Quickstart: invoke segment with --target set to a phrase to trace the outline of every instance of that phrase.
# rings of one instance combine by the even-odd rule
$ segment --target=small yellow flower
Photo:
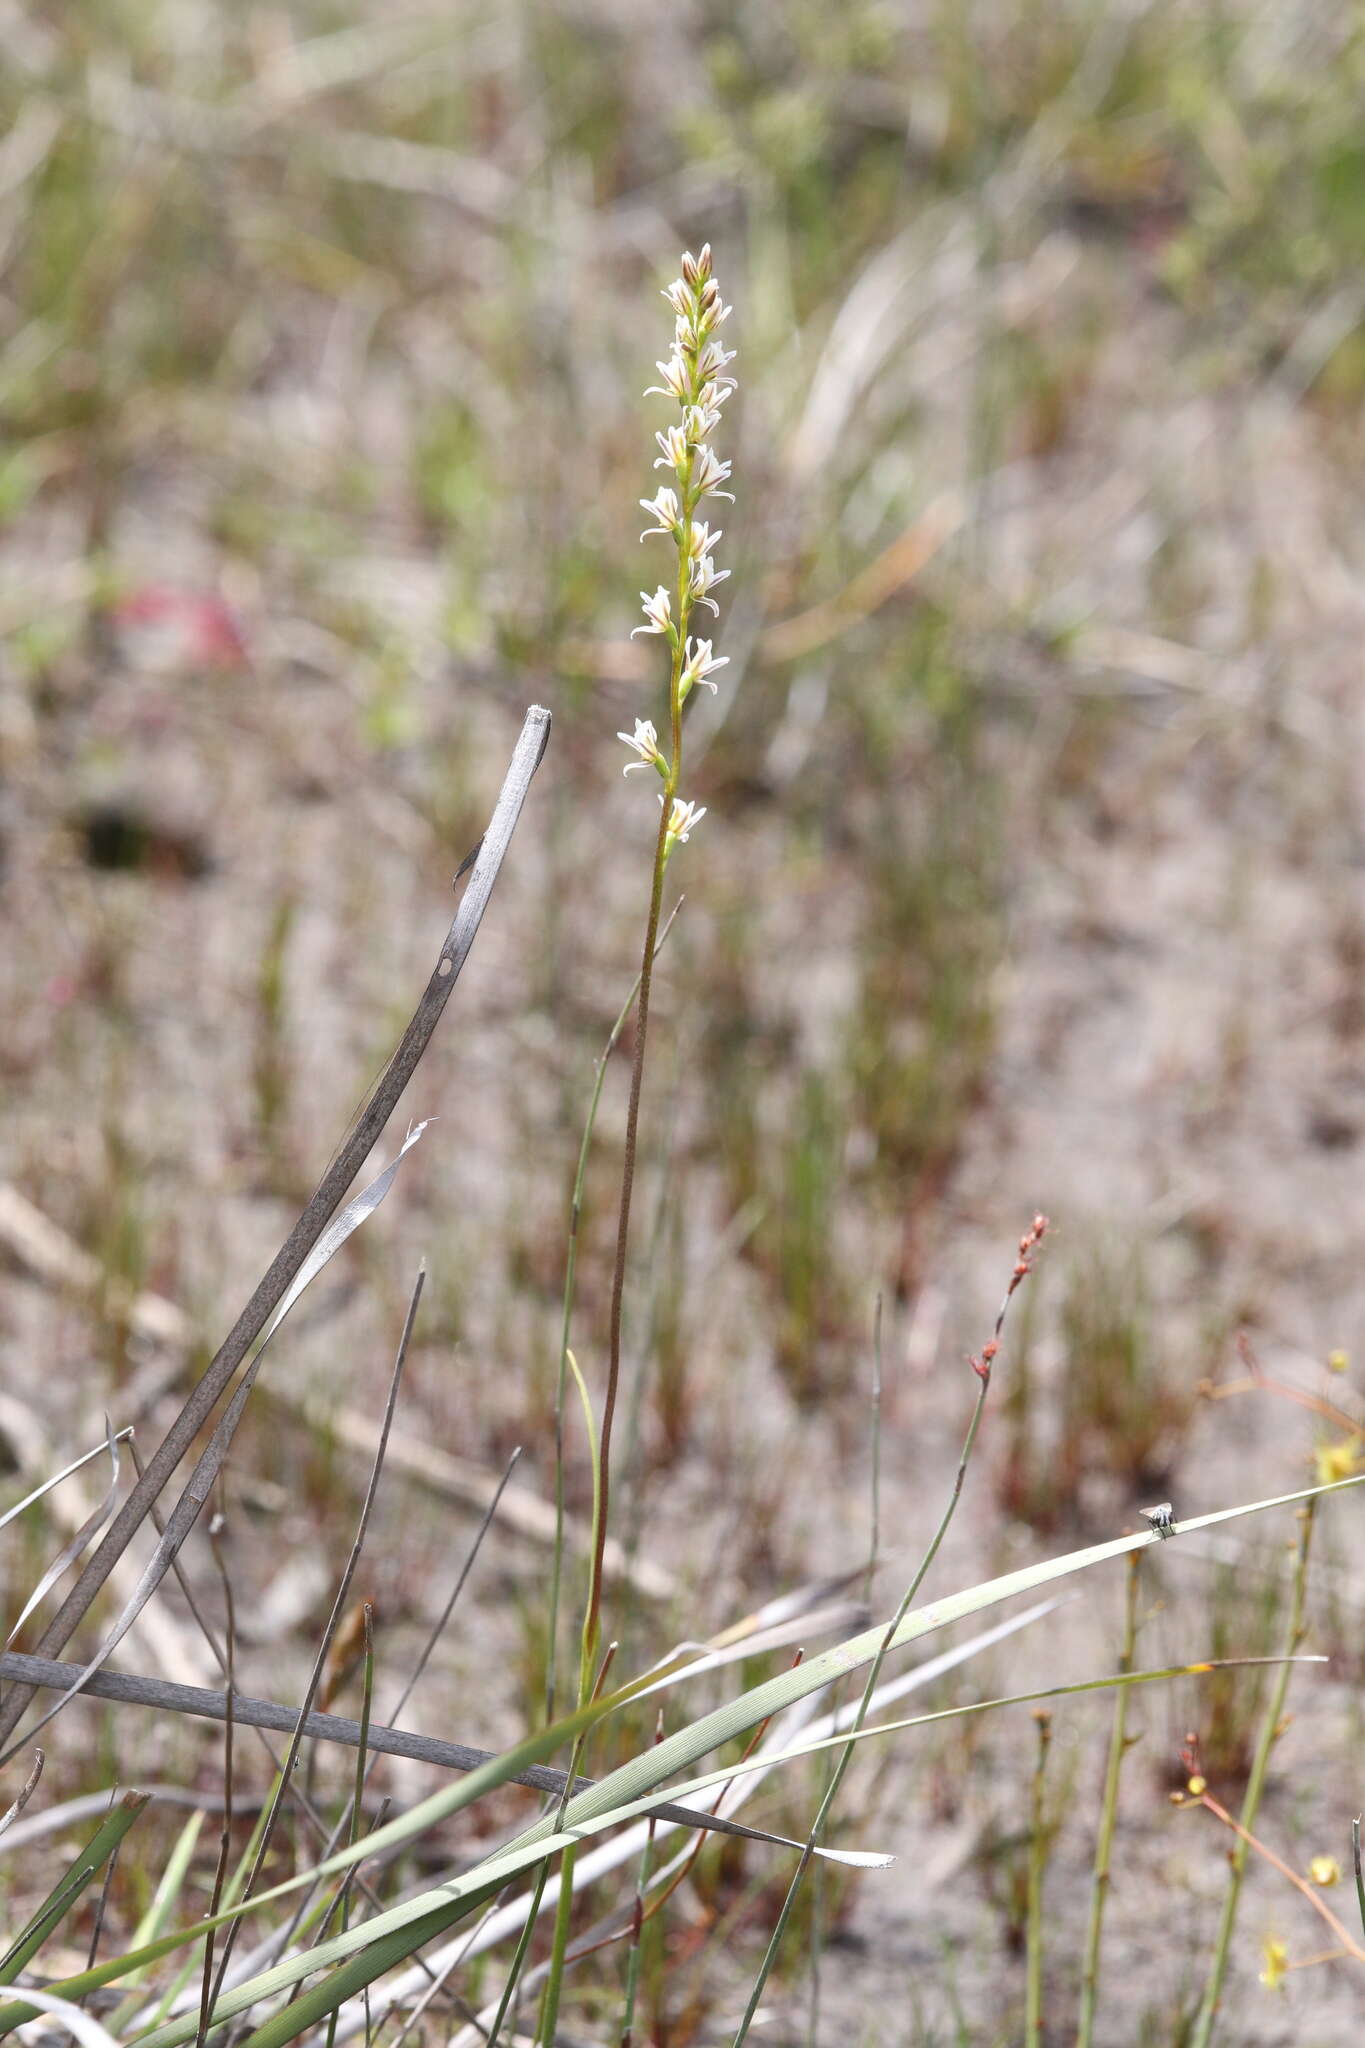
[[[1259,1982],[1269,1990],[1278,1990],[1288,1969],[1288,1953],[1285,1944],[1276,1937],[1267,1936],[1263,1943],[1264,1968],[1259,1975]]]
[[[1314,1884],[1323,1888],[1328,1888],[1340,1882],[1341,1872],[1337,1859],[1329,1855],[1318,1855],[1311,1859],[1309,1867],[1310,1875]]]
[[[1207,1780],[1201,1775],[1196,1774],[1189,1779],[1187,1789],[1190,1796],[1196,1798],[1201,1798],[1207,1788]]]
[[[1318,1484],[1326,1485],[1351,1477],[1365,1470],[1365,1457],[1361,1456],[1365,1441],[1358,1433],[1332,1443],[1318,1445],[1315,1454]]]
[[[1345,1349],[1335,1348],[1329,1354],[1327,1360],[1328,1369],[1334,1373],[1343,1374],[1348,1370],[1350,1362],[1349,1355]]]

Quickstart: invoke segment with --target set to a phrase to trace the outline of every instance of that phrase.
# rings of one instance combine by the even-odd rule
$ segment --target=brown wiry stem
[[[672,791],[666,785],[655,852],[650,903],[639,984],[636,1037],[632,1063],[617,1238],[611,1297],[608,1374],[601,1421],[599,1448],[599,1499],[589,1595],[583,1634],[586,1667],[593,1665],[599,1635],[605,1547],[607,1538],[610,1472],[609,1453],[620,1375],[623,1300],[653,966],[660,923],[665,867],[667,830]]]

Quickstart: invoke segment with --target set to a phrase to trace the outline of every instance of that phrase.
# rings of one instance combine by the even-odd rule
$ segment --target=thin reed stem
[[[1097,1841],[1082,1978],[1079,2021],[1076,2048],[1091,2048],[1097,2005],[1103,1920],[1109,1893],[1121,1769],[1128,1748],[1127,1717],[1130,1688],[1120,1687],[1116,1693]],[[1121,1674],[1134,1670],[1141,1551],[1134,1551],[1128,1556],[1123,1636],[1119,1664]]]
[[[1340,1955],[1365,1964],[1365,1950],[1331,1911],[1317,1890],[1239,1822],[1208,1791],[1198,1796],[1198,1802],[1237,1836],[1241,1849],[1254,1851],[1275,1869],[1304,1897],[1337,1937],[1341,1945]]]
[[[1025,2048],[1042,2048],[1043,1941],[1042,1893],[1050,1842],[1045,1800],[1045,1775],[1051,1739],[1051,1713],[1041,1708],[1034,1715],[1038,1733],[1038,1746],[1032,1784],[1026,1923],[1026,1981]]]
[[[872,1658],[860,1702],[846,1742],[827,1787],[790,1884],[732,2046],[738,2048],[746,2040],[821,1833],[855,1751],[887,1654],[938,1552],[960,1498],[989,1390],[993,1365],[1012,1298],[1032,1268],[1032,1258],[1048,1226],[1047,1218],[1039,1214],[1019,1243],[1019,1253],[990,1338],[979,1357],[970,1361],[978,1380],[978,1392],[950,1495],[935,1533]]]
[[[544,1992],[537,2038],[548,2048],[553,2048],[558,2026],[558,2009],[567,1954],[574,1900],[574,1875],[577,1858],[576,1844],[565,1849],[561,1862],[560,1889],[557,1901],[552,1953]],[[596,1699],[600,1694],[618,1645],[609,1644],[588,1699]],[[570,1780],[575,1775],[586,1741],[586,1730],[575,1743],[569,1770]],[[569,1798],[567,1786],[561,1802],[559,1819],[561,1826]]]
[[[1252,1834],[1265,1785],[1272,1750],[1280,1733],[1292,1666],[1286,1662],[1277,1673],[1263,1719],[1239,1818],[1239,1840],[1230,1858],[1229,1882],[1205,1990],[1189,2048],[1209,2048],[1219,2013],[1248,1854],[1248,1837]],[[1287,1655],[1292,1655],[1302,1640],[1315,1502],[1310,1499],[1299,1512],[1300,1532],[1285,1642]]]

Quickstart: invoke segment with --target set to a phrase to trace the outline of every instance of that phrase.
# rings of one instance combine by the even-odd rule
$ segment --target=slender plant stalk
[[[581,1712],[592,1698],[599,1661],[604,1565],[610,1502],[610,1453],[621,1375],[623,1308],[654,960],[658,948],[665,876],[670,855],[705,813],[677,797],[683,762],[683,707],[692,690],[723,662],[712,658],[710,642],[693,644],[687,633],[692,610],[700,604],[718,610],[708,591],[729,572],[716,572],[709,550],[719,536],[693,517],[704,497],[719,494],[730,468],[716,459],[707,442],[733,381],[720,374],[729,358],[716,334],[727,315],[712,273],[709,246],[696,257],[684,255],[681,278],[665,293],[677,317],[673,355],[658,368],[666,383],[656,388],[681,406],[682,421],[657,436],[661,467],[674,470],[681,494],[662,489],[654,501],[641,501],[656,522],[654,530],[674,540],[677,557],[676,598],[662,584],[644,603],[646,624],[636,631],[660,634],[669,643],[668,705],[670,748],[664,755],[652,722],[637,720],[634,736],[620,735],[639,757],[633,766],[653,767],[663,780],[641,965],[610,1303],[608,1368],[597,1447],[594,1540],[581,1636],[577,1705]],[[538,2039],[548,2047],[554,2036],[572,1910],[572,1850],[565,1853],[551,1967],[542,2004]]]
[[[210,1547],[223,1589],[225,1605],[224,1774],[223,1811],[217,1859],[207,1918],[212,1920],[221,1908],[230,1855],[233,1813],[235,1658],[236,1651],[235,1606],[231,1577],[219,1542],[220,1518],[216,1512],[209,1524]],[[200,2018],[197,2048],[204,2048],[210,2022],[215,1938],[211,1930],[206,1938],[202,1970]]]
[[[1352,1838],[1352,1858],[1358,1905],[1362,1923],[1362,1929],[1365,1930],[1365,1864],[1362,1859],[1361,1830],[1362,1818],[1358,1816],[1353,1819],[1351,1826]]]
[[[572,1316],[575,1297],[579,1231],[587,1165],[608,1065],[640,991],[642,975],[638,973],[627,997],[610,1030],[602,1052],[595,1065],[594,1084],[582,1135],[571,1199],[561,1321],[561,1332],[555,1414],[555,1529],[550,1588],[546,1690],[546,1723],[553,1723],[556,1708],[558,1639],[564,1553],[565,1497],[564,1422]],[[654,953],[664,944],[681,905],[679,898],[662,929]]]
[[[544,1992],[538,2033],[547,2048],[553,2048],[557,2033],[559,2001],[567,1958],[574,1899],[574,1875],[577,1858],[577,1845],[571,1845],[563,1851],[550,1966]],[[607,1649],[588,1700],[595,1700],[600,1694],[617,1647],[613,1642]],[[575,1741],[569,1774],[571,1780],[576,1772],[587,1738],[585,1730]],[[564,1814],[569,1798],[567,1786],[561,1802],[558,1825],[562,1828]],[[534,1921],[534,1911],[528,1915],[528,1921]],[[537,1907],[541,1887],[537,1887]],[[541,1865],[542,1876],[547,1866]]]
[[[1209,2048],[1216,2026],[1226,1976],[1248,1854],[1248,1842],[1240,1837],[1230,1859],[1229,1882],[1205,1990],[1189,2048]],[[1280,1734],[1292,1665],[1284,1664],[1277,1673],[1263,1720],[1239,1818],[1239,1827],[1245,1837],[1253,1833],[1274,1744]],[[1302,1638],[1315,1503],[1311,1498],[1300,1511],[1300,1532],[1286,1639],[1286,1652],[1292,1656]]]
[[[353,1846],[359,1835],[368,1762],[368,1734],[373,1702],[374,1662],[373,1635],[373,1607],[367,1600],[362,1607],[364,1643],[363,1689],[361,1719],[361,1740],[357,1746],[353,1789],[348,1830],[348,1846]],[[343,1932],[349,1923],[350,1881],[357,1872],[353,1866],[347,1873],[339,1905],[340,1924]],[[339,2010],[334,2009],[329,2018],[326,2038],[328,2048],[334,2048]],[[368,2000],[368,1986],[364,1995]]]
[[[1034,1715],[1038,1732],[1038,1747],[1032,1783],[1031,1816],[1027,1891],[1025,2048],[1042,2048],[1043,1927],[1042,1893],[1050,1840],[1045,1807],[1045,1775],[1051,1739],[1051,1713],[1041,1708]]]
[[[1112,1856],[1122,1764],[1128,1747],[1127,1716],[1130,1688],[1120,1687],[1116,1692],[1097,1841],[1087,1935],[1082,1974],[1079,2022],[1076,2048],[1091,2048],[1098,1996],[1102,1928],[1111,1880]],[[1134,1669],[1141,1551],[1134,1551],[1128,1559],[1123,1637],[1118,1669],[1125,1674]]]
[[[743,2048],[787,1927],[798,1894],[828,1816],[852,1758],[886,1658],[903,1621],[938,1552],[960,1498],[989,1392],[992,1370],[1010,1302],[1031,1269],[1032,1257],[1048,1226],[1047,1219],[1039,1214],[1020,1242],[1018,1256],[989,1341],[971,1363],[978,1380],[978,1392],[950,1495],[935,1534],[872,1658],[855,1720],[819,1807],[810,1834],[790,1884],[734,2040],[734,2048]]]
[[[870,1418],[870,1510],[869,1553],[864,1588],[864,1599],[870,1604],[880,1553],[881,1430],[882,1416],[883,1356],[883,1297],[879,1291],[874,1308]]]
[[[1234,1833],[1245,1848],[1256,1852],[1293,1886],[1314,1909],[1337,1937],[1341,1947],[1332,1957],[1343,1956],[1365,1963],[1365,1950],[1331,1911],[1317,1889],[1296,1872],[1261,1840],[1248,1832],[1206,1789],[1196,1801]],[[1293,1969],[1307,1967],[1305,1962],[1292,1965]]]
[[[638,1872],[628,1951],[623,2017],[619,2048],[633,2048],[634,2032],[634,2017],[641,1962],[645,1916],[645,1901],[649,1885],[651,1861],[654,1847],[655,1824],[651,1820],[646,1836]]]

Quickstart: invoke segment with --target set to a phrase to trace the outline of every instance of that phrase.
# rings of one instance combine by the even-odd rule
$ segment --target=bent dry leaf
[[[68,1704],[107,1660],[156,1591],[202,1510],[226,1455],[267,1346],[299,1296],[360,1225],[380,1206],[391,1188],[404,1157],[419,1140],[430,1119],[411,1128],[394,1160],[331,1221],[308,1256],[267,1326],[255,1354],[217,1426],[165,1528],[154,1553],[108,1636],[72,1683],[23,1738],[24,1745]],[[20,1744],[16,1743],[0,1757],[0,1765],[8,1761]]]
[[[107,1414],[105,1418],[106,1438],[105,1449],[110,1459],[111,1475],[104,1496],[38,1581],[6,1638],[5,1649],[11,1648],[29,1616],[40,1606],[47,1593],[105,1526],[114,1512],[121,1464],[118,1446],[120,1441],[132,1434],[131,1429],[115,1433]],[[77,1467],[70,1465],[60,1477],[65,1477]],[[30,1501],[37,1498],[36,1494],[28,1496]]]
[[[429,1044],[470,951],[533,778],[548,744],[552,717],[543,707],[530,706],[473,870],[431,976],[398,1045],[299,1218],[51,1621],[36,1648],[49,1657],[63,1649],[226,1391],[374,1147]],[[17,1686],[0,1704],[0,1742],[12,1735],[30,1695]]]
[[[0,1515],[0,1530],[85,1465],[106,1454],[108,1442],[96,1446],[72,1461],[47,1479]],[[132,1426],[126,1426],[115,1433],[115,1442],[125,1441],[134,1434]]]

